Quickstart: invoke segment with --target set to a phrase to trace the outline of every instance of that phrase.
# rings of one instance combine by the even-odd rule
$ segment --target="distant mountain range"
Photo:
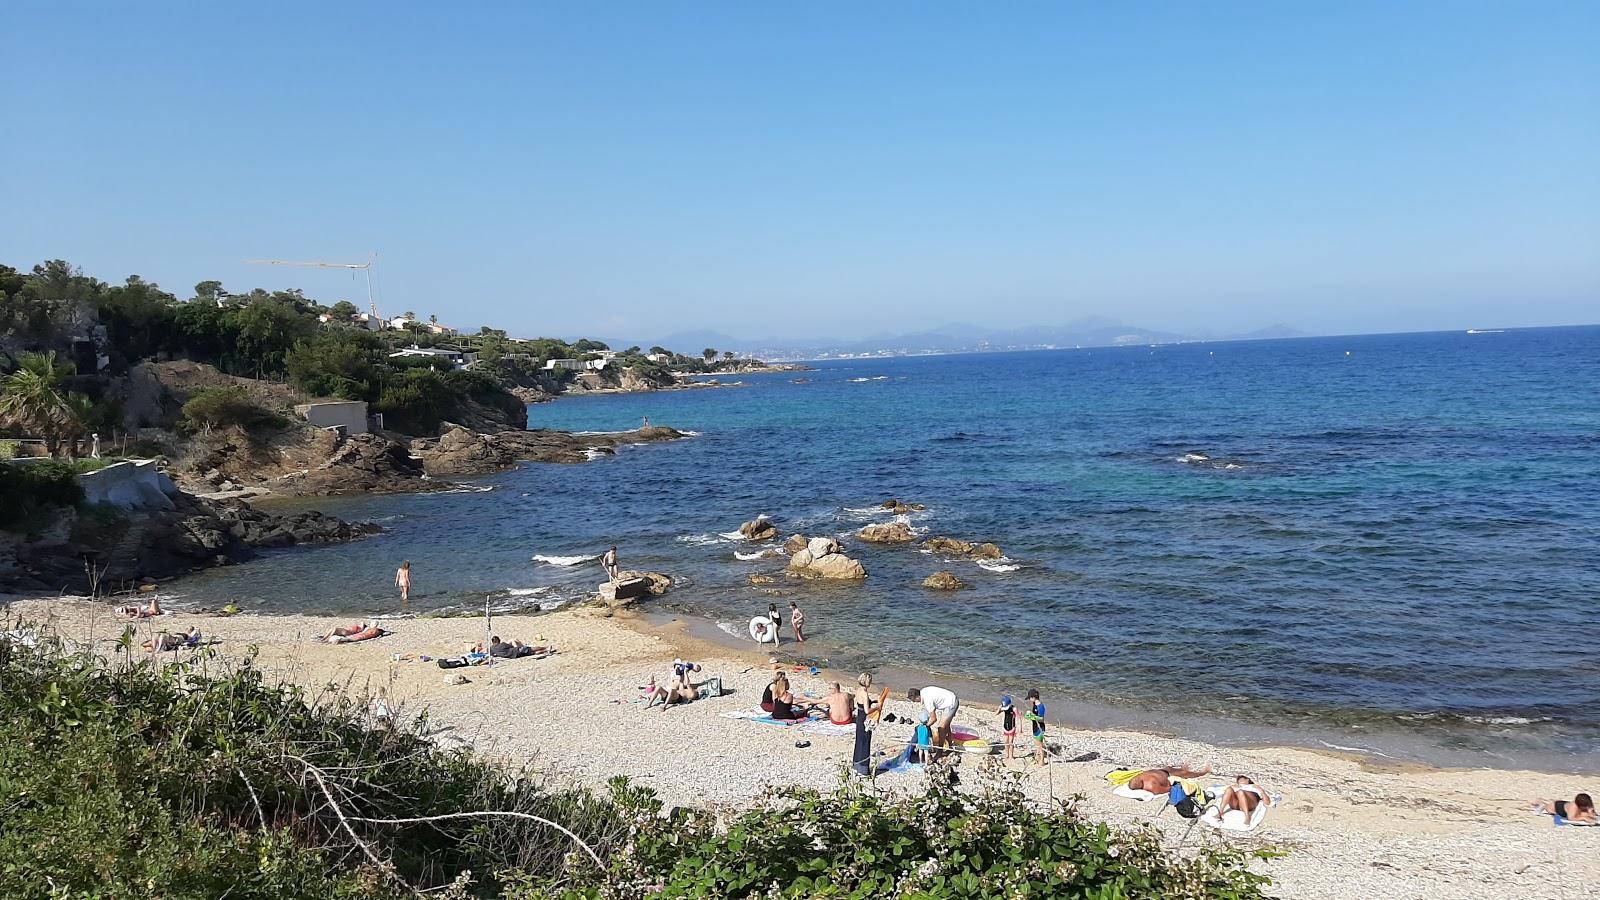
[[[633,342],[645,347],[656,344],[680,352],[693,354],[706,347],[772,360],[820,359],[840,357],[911,355],[965,352],[985,352],[1183,342],[1202,340],[1255,340],[1306,336],[1304,332],[1281,324],[1245,333],[1219,334],[1189,334],[1140,328],[1102,317],[1089,317],[1062,325],[1005,329],[992,329],[964,323],[954,323],[926,331],[900,334],[880,333],[857,339],[742,339],[711,330],[681,331],[652,342]]]

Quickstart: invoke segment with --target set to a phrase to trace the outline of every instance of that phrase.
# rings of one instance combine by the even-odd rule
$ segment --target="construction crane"
[[[370,314],[374,319],[378,318],[372,287],[371,272],[376,263],[377,254],[373,254],[369,261],[362,263],[346,263],[323,261],[300,261],[265,259],[248,259],[244,263],[296,267],[351,270],[353,275],[355,270],[365,271]]]

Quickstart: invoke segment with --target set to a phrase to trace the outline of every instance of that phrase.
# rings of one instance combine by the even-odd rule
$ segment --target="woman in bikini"
[[[1579,822],[1593,824],[1597,822],[1597,813],[1591,796],[1587,793],[1578,793],[1572,801],[1552,800],[1535,800],[1535,808],[1561,817],[1570,822]]]
[[[1242,775],[1237,777],[1234,785],[1227,786],[1220,796],[1217,808],[1217,817],[1220,821],[1229,810],[1237,809],[1243,812],[1248,823],[1257,807],[1263,803],[1270,808],[1273,804],[1270,797],[1248,777]]]

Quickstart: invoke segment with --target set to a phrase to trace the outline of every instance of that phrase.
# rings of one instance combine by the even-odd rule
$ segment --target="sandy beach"
[[[258,663],[276,677],[314,688],[334,684],[356,696],[384,691],[401,716],[427,711],[437,739],[535,769],[548,778],[598,784],[617,774],[651,786],[669,803],[691,805],[739,804],[780,781],[826,788],[848,760],[852,739],[727,718],[722,713],[754,707],[770,675],[769,651],[713,645],[688,634],[681,623],[655,626],[633,617],[604,618],[582,609],[537,616],[496,616],[493,631],[502,637],[558,647],[554,657],[446,671],[420,657],[454,656],[485,636],[482,618],[385,619],[392,634],[360,645],[328,646],[311,639],[344,621],[323,617],[173,613],[137,623],[139,638],[198,625],[224,658],[258,653]],[[1128,731],[1084,731],[1052,723],[1051,740],[1068,759],[1094,751],[1098,759],[1038,766],[1020,763],[1029,795],[1042,801],[1081,793],[1089,815],[1117,825],[1146,824],[1159,829],[1179,852],[1211,842],[1282,848],[1287,856],[1255,864],[1275,880],[1275,895],[1292,898],[1562,898],[1585,894],[1600,876],[1600,828],[1558,827],[1527,809],[1531,797],[1571,798],[1578,790],[1600,790],[1600,778],[1512,770],[1444,769],[1383,764],[1295,748],[1229,748]],[[1182,761],[1213,765],[1208,785],[1245,773],[1284,798],[1254,834],[1232,834],[1194,826],[1169,810],[1112,796],[1102,775],[1118,765],[1157,766]],[[108,605],[65,599],[14,601],[7,618],[49,625],[64,638],[110,653],[124,626]],[[675,656],[696,661],[734,693],[662,712],[638,701],[640,687],[652,674],[665,681]],[[993,710],[963,706],[956,723],[985,737],[998,738],[998,719]],[[855,673],[790,673],[795,689],[821,697],[835,678],[850,683]],[[920,790],[922,775],[890,774],[877,779],[887,790]],[[909,728],[883,724],[874,748],[904,740]],[[891,699],[890,712],[912,714],[921,707]],[[963,772],[982,765],[978,757],[967,757]]]

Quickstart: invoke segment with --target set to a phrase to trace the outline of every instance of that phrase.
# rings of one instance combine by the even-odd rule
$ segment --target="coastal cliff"
[[[351,541],[383,530],[376,525],[351,523],[314,511],[276,515],[237,500],[205,500],[179,490],[170,494],[171,509],[118,509],[103,505],[64,508],[41,530],[31,533],[0,531],[0,590],[20,592],[85,592],[127,589],[137,584],[248,559],[258,549]]]

